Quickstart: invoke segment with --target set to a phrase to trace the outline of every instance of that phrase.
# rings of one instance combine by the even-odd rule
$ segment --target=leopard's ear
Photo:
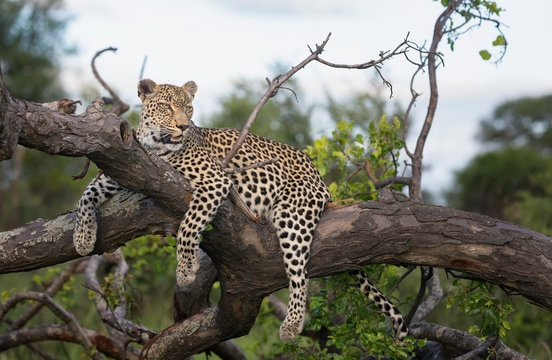
[[[138,91],[138,95],[143,103],[146,99],[154,94],[158,87],[158,86],[153,80],[149,79],[144,79],[139,82],[137,87]]]
[[[193,81],[188,81],[181,87],[187,92],[188,92],[192,99],[193,99],[196,92],[198,88],[197,84]]]

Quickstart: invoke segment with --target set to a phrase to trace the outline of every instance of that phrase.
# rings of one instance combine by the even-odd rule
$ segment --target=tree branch
[[[126,301],[123,292],[124,291],[121,281],[116,281],[116,285],[121,293],[120,299],[119,303],[115,309],[111,309],[107,300],[103,294],[99,283],[96,276],[99,267],[106,255],[99,256],[95,255],[89,259],[87,267],[84,274],[86,286],[90,289],[98,293],[94,300],[98,312],[102,320],[108,328],[116,329],[133,341],[143,344],[159,333],[125,319],[126,311]],[[118,266],[116,270],[117,276],[121,277],[125,275],[128,269],[128,265],[122,256],[122,252],[118,249],[115,254],[110,256]]]
[[[98,81],[109,93],[112,97],[112,105],[111,112],[117,115],[121,115],[129,109],[129,105],[123,102],[120,98],[111,88],[101,77],[96,68],[95,62],[98,57],[102,54],[107,51],[111,51],[116,52],[118,49],[111,47],[103,49],[97,52],[96,53],[91,62],[91,67],[94,75]]]
[[[88,352],[93,346],[89,339],[81,328],[73,314],[70,313],[58,304],[47,294],[30,291],[24,291],[14,295],[4,302],[2,304],[0,311],[0,320],[5,316],[7,312],[13,308],[18,302],[26,300],[35,300],[40,302],[47,307],[59,318],[66,323],[73,333],[81,340],[79,342]],[[93,354],[92,359],[99,359],[99,357]]]
[[[62,341],[76,343],[80,343],[81,339],[73,332],[69,326],[65,325],[41,325],[10,332],[0,334],[0,352],[23,344],[29,344],[40,341],[51,340]],[[84,333],[91,344],[102,353],[111,358],[117,359],[138,360],[140,355],[130,348],[124,353],[124,344],[118,342],[102,334],[92,330],[87,329],[83,329]]]
[[[260,111],[264,105],[271,97],[275,96],[281,85],[297,72],[303,68],[309,63],[317,58],[321,54],[331,35],[331,33],[329,33],[321,45],[316,45],[316,49],[305,59],[297,65],[293,67],[284,75],[279,75],[269,82],[269,88],[263,95],[253,110],[242,129],[240,134],[236,142],[233,146],[231,150],[226,156],[220,164],[223,169],[227,167],[231,160],[238,151],[245,140],[249,131],[249,130]]]
[[[485,341],[481,341],[478,337],[462,331],[435,324],[425,323],[419,323],[411,328],[412,335],[417,338],[426,338],[429,340],[433,340],[445,345],[451,346],[468,352],[478,348]],[[503,360],[530,360],[530,358],[511,349],[499,341],[496,343],[495,348],[497,358]]]

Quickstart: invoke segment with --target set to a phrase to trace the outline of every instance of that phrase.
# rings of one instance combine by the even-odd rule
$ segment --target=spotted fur
[[[138,94],[143,103],[137,138],[150,151],[168,162],[186,178],[194,189],[189,207],[177,232],[177,282],[180,287],[193,282],[199,265],[199,242],[200,234],[215,215],[220,205],[234,186],[242,200],[248,208],[272,224],[276,230],[284,257],[285,270],[289,279],[290,299],[286,317],[280,329],[280,338],[290,340],[302,331],[307,293],[308,279],[306,267],[310,254],[310,247],[319,218],[330,199],[330,195],[318,171],[306,155],[290,146],[262,137],[250,134],[229,164],[229,168],[243,168],[258,162],[278,157],[277,162],[231,174],[222,171],[219,164],[237,140],[239,132],[233,129],[209,129],[196,127],[191,120],[193,109],[191,103],[198,87],[192,80],[181,87],[166,84],[160,85],[146,78],[138,83]],[[88,186],[79,202],[77,225],[74,234],[74,245],[79,254],[86,255],[93,251],[97,228],[95,208],[122,189],[117,183],[103,174]],[[392,312],[387,309],[389,303],[369,281],[361,284],[361,288],[375,294],[371,299],[394,319],[396,326],[402,319],[395,307]]]

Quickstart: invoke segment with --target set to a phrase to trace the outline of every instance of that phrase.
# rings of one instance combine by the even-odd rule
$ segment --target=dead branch
[[[46,290],[46,294],[51,297],[54,297],[55,294],[60,291],[64,283],[65,283],[76,273],[82,271],[82,264],[87,260],[83,258],[81,259],[77,259],[69,263],[63,271],[53,279],[51,284]],[[8,332],[16,330],[22,327],[33,317],[38,313],[43,306],[43,302],[37,302],[37,303],[28,308],[18,319],[11,324],[7,330]]]
[[[81,345],[89,352],[93,346],[89,339],[81,328],[73,314],[71,314],[53,300],[48,294],[30,291],[24,291],[14,295],[4,302],[2,304],[0,311],[0,320],[5,316],[7,312],[13,308],[17,303],[26,300],[35,300],[40,302],[47,307],[50,311],[67,324],[73,333],[79,337]],[[101,359],[95,354],[91,356],[94,359]]]
[[[464,0],[451,0],[448,6],[439,16],[435,23],[432,41],[427,56],[428,73],[430,88],[430,93],[429,102],[424,122],[416,143],[415,151],[411,154],[412,164],[412,178],[409,188],[409,192],[411,199],[422,202],[421,187],[422,165],[423,152],[427,137],[431,128],[437,105],[439,96],[436,75],[438,52],[438,47],[444,34],[444,28],[448,20]],[[411,103],[415,102],[416,93],[413,93],[413,99]]]
[[[468,352],[478,349],[479,346],[485,343],[475,336],[463,331],[435,324],[427,323],[418,323],[411,328],[411,332],[415,338],[426,338],[440,343],[449,346]],[[499,341],[495,345],[496,357],[503,360],[530,360],[530,358],[511,349]]]
[[[269,81],[270,86],[261,98],[253,110],[248,119],[243,127],[237,140],[230,151],[221,163],[222,169],[227,168],[231,160],[238,151],[245,140],[253,123],[261,109],[268,100],[276,94],[281,85],[309,63],[317,58],[321,54],[330,38],[331,34],[330,32],[320,46],[316,44],[316,49],[305,59],[297,65],[291,68],[286,74],[277,76],[271,81]]]
[[[0,351],[7,350],[25,344],[31,345],[35,342],[47,340],[51,340],[76,343],[78,344],[82,341],[77,334],[67,325],[39,325],[32,327],[4,333],[0,335]],[[139,353],[134,348],[130,348],[124,353],[124,344],[117,341],[93,330],[83,329],[83,331],[90,343],[101,353],[111,358],[118,359],[139,360]]]
[[[98,57],[102,54],[107,51],[111,51],[116,52],[118,49],[111,47],[103,49],[97,52],[92,59],[91,64],[92,71],[94,75],[98,81],[109,93],[113,99],[111,110],[115,115],[120,115],[125,112],[129,109],[129,105],[123,102],[120,98],[102,78],[96,68],[95,62]]]
[[[95,255],[89,258],[87,269],[85,271],[85,282],[87,287],[98,294],[94,299],[95,305],[101,319],[108,327],[118,330],[133,341],[144,344],[159,333],[125,319],[126,311],[126,301],[123,293],[124,289],[120,280],[116,282],[116,286],[120,288],[121,293],[119,302],[115,309],[111,309],[110,305],[102,292],[100,285],[96,277],[96,274],[101,263],[106,255],[99,256]],[[117,265],[116,276],[124,276],[128,270],[128,266],[119,248],[117,253],[111,257]],[[112,337],[116,336],[112,333]]]

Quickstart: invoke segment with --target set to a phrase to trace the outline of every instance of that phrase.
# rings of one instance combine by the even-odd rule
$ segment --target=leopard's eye
[[[160,105],[162,109],[170,111],[172,113],[174,112],[171,105],[168,103],[160,103]]]

